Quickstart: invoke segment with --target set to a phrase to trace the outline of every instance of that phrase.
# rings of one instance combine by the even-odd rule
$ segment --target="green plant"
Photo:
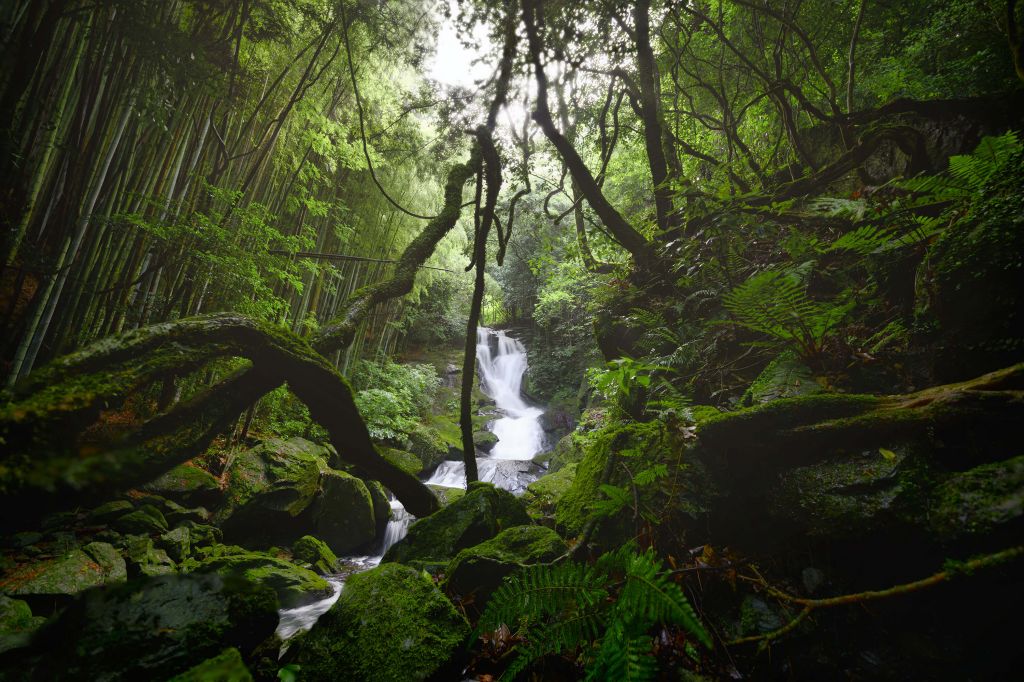
[[[568,652],[581,647],[588,679],[611,680],[652,680],[657,672],[657,661],[652,655],[652,628],[656,625],[673,625],[681,627],[696,641],[711,649],[711,638],[697,617],[679,584],[674,582],[652,550],[640,553],[628,546],[602,556],[594,565],[571,562],[532,566],[509,578],[491,597],[478,625],[481,630],[496,630],[505,624],[519,637],[518,655],[502,677],[510,680],[534,661],[547,654]]]
[[[767,335],[794,347],[802,358],[808,360],[816,358],[821,354],[826,341],[853,306],[853,302],[842,304],[814,301],[807,296],[802,278],[796,269],[784,270],[766,270],[755,275],[723,296],[723,304],[735,318],[736,324]]]

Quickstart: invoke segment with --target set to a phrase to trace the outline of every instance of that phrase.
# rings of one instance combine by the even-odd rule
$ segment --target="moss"
[[[9,572],[0,579],[0,591],[10,595],[69,596],[97,586],[125,581],[127,577],[126,564],[111,544],[94,542],[77,549],[73,549],[64,556],[35,563],[24,564]]]
[[[981,535],[1002,528],[1019,527],[1024,516],[1024,455],[1004,461],[983,465],[950,477],[934,489],[929,517],[931,527],[945,538],[950,538],[968,535]]]
[[[29,605],[21,600],[12,599],[0,593],[0,655],[6,651],[26,645],[31,635],[45,622],[45,618],[33,616]]]
[[[172,469],[153,481],[143,486],[144,490],[155,492],[165,496],[175,498],[188,504],[210,504],[216,501],[221,493],[219,481],[208,472],[196,466],[189,464],[182,464]]]
[[[381,457],[390,463],[408,474],[417,475],[423,470],[423,462],[415,455],[409,452],[393,448],[378,446],[377,450]]]
[[[443,678],[442,671],[464,643],[469,633],[469,625],[431,581],[416,570],[399,564],[383,564],[375,569],[351,576],[337,602],[309,633],[296,642],[294,656],[304,680],[422,680],[430,677]],[[451,675],[458,675],[458,666],[452,666]]]
[[[346,553],[374,540],[377,533],[377,524],[375,519],[374,502],[369,490],[363,481],[347,473],[334,470],[325,470],[321,479],[322,491],[312,510],[313,532],[323,540],[337,553]]]
[[[240,577],[250,582],[268,586],[275,590],[282,606],[286,608],[295,607],[331,594],[331,587],[324,579],[311,571],[284,560],[261,553],[243,551],[214,557],[201,562],[194,568],[197,573],[216,573],[225,578]]]
[[[219,655],[209,659],[170,679],[169,682],[252,682],[253,677],[244,664],[240,652],[235,647],[226,650]]]
[[[779,399],[820,393],[823,389],[815,380],[809,368],[799,360],[795,353],[787,351],[772,360],[751,384],[740,400],[740,405],[749,406],[766,403]]]
[[[89,515],[92,520],[97,523],[106,523],[133,510],[134,508],[133,504],[126,500],[114,500],[101,505],[92,510]]]
[[[575,433],[570,433],[559,440],[550,454],[548,462],[548,472],[554,473],[571,463],[577,463],[582,459],[584,454],[582,444],[583,435]]]
[[[465,495],[428,517],[419,520],[411,525],[405,538],[391,547],[385,555],[384,560],[402,562],[417,561],[447,562],[460,550],[487,540],[505,528],[532,523],[521,502],[507,491],[498,489],[489,483],[475,482],[470,485]]]
[[[430,471],[446,459],[449,451],[449,446],[436,429],[418,423],[409,433],[409,452],[418,457],[422,465],[422,471]]]
[[[453,420],[445,415],[432,415],[428,421],[430,428],[431,426],[448,449],[447,459],[461,459],[462,455],[462,450],[461,431],[459,425]]]
[[[337,569],[338,558],[324,542],[312,536],[307,535],[296,541],[291,549],[295,559],[311,566],[312,569],[322,574],[334,573]]]
[[[699,428],[708,421],[723,413],[717,407],[706,405],[694,405],[689,408],[691,416],[694,422]]]
[[[547,517],[552,515],[558,502],[573,483],[579,463],[570,463],[554,472],[541,477],[529,485],[522,499],[526,502],[528,513],[535,518]]]
[[[117,531],[128,534],[156,534],[165,532],[169,529],[167,522],[162,512],[156,506],[146,504],[133,511],[120,517],[111,524]]]
[[[455,488],[430,484],[428,486],[437,497],[442,506],[446,506],[465,496],[466,490],[461,488]]]
[[[566,542],[550,528],[539,526],[518,526],[505,530],[486,542],[461,550],[448,566],[446,572],[448,576],[447,589],[451,592],[464,596],[475,595],[473,602],[476,609],[482,609],[488,595],[498,588],[505,577],[526,565],[549,562],[566,553]]]
[[[482,430],[476,430],[473,435],[473,442],[477,449],[483,452],[489,453],[498,442],[498,437],[494,434],[488,431]]]

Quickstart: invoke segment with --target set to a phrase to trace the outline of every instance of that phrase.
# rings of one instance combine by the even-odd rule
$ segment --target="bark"
[[[204,451],[216,435],[226,430],[251,400],[286,381],[293,393],[309,407],[311,417],[326,428],[340,456],[389,488],[417,516],[428,515],[440,507],[435,497],[421,482],[381,458],[357,409],[351,388],[332,366],[300,339],[284,331],[235,314],[220,314],[155,325],[117,339],[106,340],[55,362],[20,385],[0,414],[0,432],[6,444],[0,471],[0,490],[19,513],[9,524],[23,525],[45,513],[99,500],[113,492],[144,483],[172,467]],[[201,368],[212,359],[227,356],[246,357],[253,367],[123,434],[111,436],[101,428],[88,428],[102,418],[104,411],[118,408],[130,394],[148,385]]]

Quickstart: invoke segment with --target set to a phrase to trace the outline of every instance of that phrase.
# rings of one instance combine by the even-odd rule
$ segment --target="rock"
[[[188,528],[192,547],[204,545],[212,545],[220,543],[223,539],[221,530],[217,527],[206,524],[198,523],[191,521],[184,521],[180,523],[180,527]]]
[[[273,591],[243,580],[226,580],[217,575],[191,575],[136,579],[126,584],[85,593],[51,623],[39,631],[28,648],[17,651],[12,668],[19,671],[19,679],[36,680],[70,679],[119,681],[123,680],[164,679],[187,670],[230,646],[247,653],[272,634],[277,624],[277,604]]]
[[[257,547],[265,547],[275,544],[289,545],[296,539],[309,531],[311,507],[320,491],[321,471],[326,469],[327,449],[299,437],[290,440],[268,439],[253,448],[237,453],[226,471],[225,478],[227,482],[225,505],[217,513],[215,517],[227,540]]]
[[[402,563],[417,562],[436,565],[446,563],[462,549],[476,545],[497,535],[501,530],[520,525],[529,525],[531,521],[521,501],[508,492],[487,483],[473,482],[464,496],[428,517],[419,520],[411,525],[405,538],[391,547],[384,556],[383,562],[393,561]]]
[[[461,488],[455,488],[431,484],[427,485],[433,492],[443,506],[447,506],[465,495],[466,490]]]
[[[12,599],[0,593],[0,654],[13,649],[27,645],[32,634],[45,622],[46,618],[33,616],[30,607],[25,601]]]
[[[337,570],[338,558],[324,542],[312,536],[307,535],[296,541],[292,548],[292,552],[295,559],[311,566],[312,570],[322,574],[328,574],[333,573]]]
[[[498,437],[489,431],[481,430],[474,432],[473,437],[474,444],[478,450],[488,454],[498,442]]]
[[[434,428],[418,424],[408,433],[409,443],[408,451],[418,457],[422,464],[422,471],[430,471],[446,459],[449,451],[449,447],[439,433]]]
[[[241,655],[237,648],[230,648],[215,657],[209,659],[170,679],[169,682],[252,682],[253,678],[243,662]]]
[[[1000,530],[1008,537],[1018,536],[1024,521],[1024,455],[1009,460],[983,465],[961,473],[953,474],[934,489],[928,516],[929,527],[946,539],[985,535]]]
[[[115,500],[106,503],[95,508],[88,514],[91,522],[105,524],[116,518],[124,515],[134,509],[134,505],[130,502],[126,500]]]
[[[204,560],[195,566],[189,563],[188,567],[198,573],[215,573],[227,579],[240,576],[248,581],[268,586],[274,589],[283,608],[294,608],[329,595],[332,591],[330,585],[314,572],[296,565],[288,561],[259,552],[243,551],[227,554],[227,553]]]
[[[366,484],[361,480],[344,472],[333,470],[326,470],[322,476],[322,493],[312,512],[312,528],[315,535],[323,540],[338,554],[343,554],[373,541],[377,535],[377,526],[374,513],[374,503]]]
[[[0,578],[0,591],[10,595],[38,597],[66,597],[96,586],[126,581],[127,575],[126,565],[124,560],[112,545],[99,542],[92,542],[61,557],[22,565]]]
[[[363,480],[371,496],[373,513],[375,524],[375,538],[381,538],[386,530],[389,521],[392,515],[392,508],[386,491],[380,482],[372,480]]]
[[[189,506],[203,506],[212,507],[217,505],[223,496],[218,479],[206,471],[190,464],[183,464],[175,467],[158,478],[142,487],[143,490],[155,493],[174,501]]]
[[[156,543],[161,548],[166,551],[170,558],[176,562],[181,562],[189,556],[191,546],[190,543],[190,533],[188,527],[179,527],[161,535]]]
[[[148,535],[164,533],[168,530],[168,524],[161,511],[156,507],[150,504],[145,504],[135,510],[117,518],[111,525],[118,531],[125,534],[133,534]]]
[[[169,525],[173,527],[178,525],[185,521],[192,521],[198,523],[208,523],[211,518],[210,512],[204,507],[187,508],[171,500],[165,500],[164,503],[163,513]]]
[[[445,459],[449,461],[463,461],[463,456],[461,436],[461,431],[459,425],[445,415],[434,415],[430,417],[429,424],[439,437],[447,449]]]
[[[470,630],[469,625],[427,576],[411,568],[397,564],[383,564],[369,571],[351,576],[337,602],[294,647],[293,659],[299,665],[303,680],[394,680],[457,679],[461,666],[451,660],[460,653]]]
[[[125,547],[124,554],[128,561],[129,570],[133,577],[140,575],[154,577],[160,575],[175,573],[177,568],[174,562],[166,551],[162,549],[156,549],[152,539],[147,536],[126,536],[125,541]]]
[[[523,494],[530,483],[537,479],[545,470],[530,460],[519,460],[488,458],[478,459],[479,476],[481,480],[492,484],[515,495]]]
[[[552,517],[559,501],[572,484],[578,467],[578,463],[571,463],[554,472],[541,477],[529,485],[522,498],[530,515],[535,518]]]
[[[447,591],[466,597],[471,595],[474,609],[482,610],[489,595],[500,586],[503,579],[524,566],[551,561],[565,553],[567,547],[565,541],[551,529],[541,526],[523,526],[507,528],[488,541],[460,551],[449,565],[446,572],[448,577]]]
[[[424,466],[419,457],[409,452],[394,448],[378,446],[377,450],[381,457],[393,465],[409,474],[416,475],[423,471]]]
[[[569,434],[558,441],[551,453],[548,462],[548,473],[555,473],[567,465],[573,463],[578,463],[583,459],[584,453],[583,449],[578,437],[574,434]]]

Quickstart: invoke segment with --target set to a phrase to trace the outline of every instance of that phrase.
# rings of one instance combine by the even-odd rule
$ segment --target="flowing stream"
[[[522,380],[527,368],[527,357],[524,345],[501,330],[478,328],[476,356],[482,391],[494,401],[495,418],[487,427],[499,439],[489,454],[477,457],[479,479],[520,495],[530,483],[537,478],[538,468],[531,459],[543,449],[545,436],[540,420],[543,410],[525,403],[521,392]],[[397,499],[391,501],[392,515],[376,553],[372,555],[343,557],[341,561],[346,569],[343,573],[326,577],[333,589],[330,597],[294,609],[281,609],[277,633],[283,642],[299,632],[309,630],[320,616],[327,612],[339,598],[346,576],[377,566],[388,549],[404,537],[409,526],[415,519]],[[432,485],[465,489],[465,464],[460,461],[446,461],[441,463],[425,482]]]

